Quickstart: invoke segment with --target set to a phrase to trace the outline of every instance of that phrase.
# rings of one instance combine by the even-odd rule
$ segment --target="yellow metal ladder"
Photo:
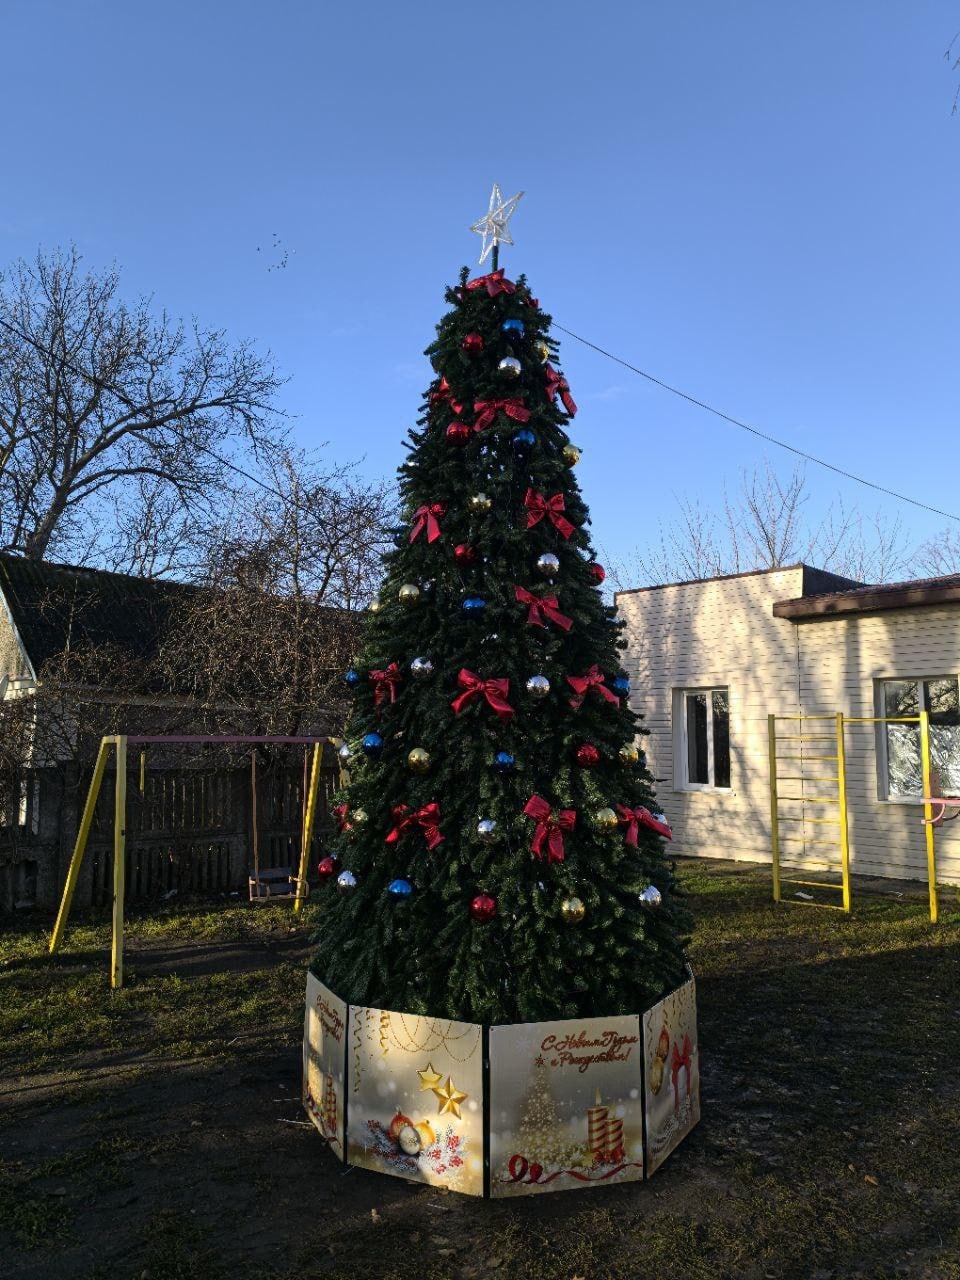
[[[798,905],[816,905],[849,912],[851,907],[843,713],[813,716],[768,716],[771,824],[774,901],[782,901],[782,887],[788,885],[840,894],[841,902],[823,902],[796,897],[788,899]],[[805,879],[783,874],[783,869],[822,872],[839,880]],[[785,730],[778,729],[779,722],[784,722]]]

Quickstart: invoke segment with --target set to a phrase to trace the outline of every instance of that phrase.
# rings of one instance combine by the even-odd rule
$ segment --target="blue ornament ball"
[[[515,450],[519,453],[526,453],[530,451],[536,443],[536,436],[531,430],[524,428],[517,431],[512,438],[512,443]]]
[[[345,674],[344,678],[346,685],[350,688],[356,688],[361,682],[362,677],[360,675],[355,669],[349,669]]]
[[[511,318],[504,321],[501,325],[501,329],[504,334],[521,338],[524,336],[525,328],[523,322],[517,318]]]
[[[478,615],[482,613],[486,606],[486,602],[483,598],[477,597],[466,597],[462,603],[462,608],[464,612],[474,615]]]
[[[611,688],[620,696],[625,696],[629,694],[630,690],[630,684],[628,678],[624,676],[617,676],[611,683]]]
[[[380,734],[373,732],[364,736],[361,742],[361,748],[366,755],[370,758],[376,758],[381,754],[383,746],[383,740]]]
[[[495,754],[493,761],[493,767],[495,772],[501,775],[508,775],[514,771],[516,764],[516,758],[511,753],[504,751],[500,751]]]
[[[395,898],[399,899],[411,896],[413,889],[411,884],[407,879],[399,878],[392,881],[388,887],[388,893]]]

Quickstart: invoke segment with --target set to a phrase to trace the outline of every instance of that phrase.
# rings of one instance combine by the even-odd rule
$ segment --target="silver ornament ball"
[[[549,695],[551,686],[549,681],[545,676],[537,674],[530,677],[526,682],[526,691],[533,697],[537,699],[542,699]]]
[[[351,760],[352,756],[352,749],[347,743],[343,743],[338,750],[338,756],[341,762],[345,764]]]
[[[495,819],[485,818],[479,821],[477,827],[477,836],[481,842],[488,845],[493,843],[498,839],[497,824]]]
[[[357,885],[357,879],[353,872],[349,870],[345,870],[339,874],[337,881],[337,888],[342,893],[348,893],[355,889]]]
[[[515,380],[520,376],[522,367],[520,361],[515,357],[510,356],[502,358],[498,365],[498,371],[504,377],[511,380]]]
[[[554,553],[545,553],[538,558],[536,564],[537,570],[543,575],[549,578],[555,577],[559,570],[559,559]]]
[[[432,661],[427,656],[418,656],[411,661],[410,668],[411,676],[417,680],[424,680],[428,678],[433,674],[434,668]]]
[[[640,893],[639,898],[642,905],[651,910],[658,909],[662,904],[662,895],[658,888],[652,884],[649,885]]]

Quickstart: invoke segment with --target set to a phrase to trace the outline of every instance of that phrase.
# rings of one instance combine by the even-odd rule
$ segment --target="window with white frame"
[[[678,784],[681,788],[730,788],[729,694],[727,687],[683,689],[675,690],[674,707],[675,746]]]
[[[941,794],[957,794],[960,789],[960,688],[957,675],[879,680],[879,715],[892,719],[919,716],[921,711],[929,712],[931,768],[937,776]],[[885,724],[881,734],[882,785],[887,799],[920,797],[923,793],[920,725],[916,724]]]

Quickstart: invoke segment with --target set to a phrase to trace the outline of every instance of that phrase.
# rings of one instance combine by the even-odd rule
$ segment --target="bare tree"
[[[272,363],[245,343],[230,345],[221,331],[173,322],[143,299],[130,309],[119,297],[119,272],[85,273],[76,249],[39,254],[32,265],[21,261],[0,278],[0,546],[39,559],[51,552],[78,560],[97,545],[102,502],[107,498],[122,504],[147,486],[154,516],[172,504],[192,520],[202,513],[232,473],[226,454],[240,447],[254,449],[278,427],[273,399],[280,382]]]
[[[948,527],[943,529],[921,544],[916,553],[915,564],[916,572],[925,576],[936,576],[960,574],[960,531]]]
[[[869,519],[837,498],[819,518],[809,516],[809,492],[804,469],[797,468],[784,478],[767,465],[744,474],[735,496],[724,491],[722,509],[715,513],[688,499],[681,500],[678,518],[660,531],[657,543],[651,550],[638,551],[624,564],[611,566],[611,576],[618,586],[693,580],[760,569],[772,569],[804,561],[862,582],[884,582],[906,573],[910,561],[900,520],[889,520],[879,513]]]

